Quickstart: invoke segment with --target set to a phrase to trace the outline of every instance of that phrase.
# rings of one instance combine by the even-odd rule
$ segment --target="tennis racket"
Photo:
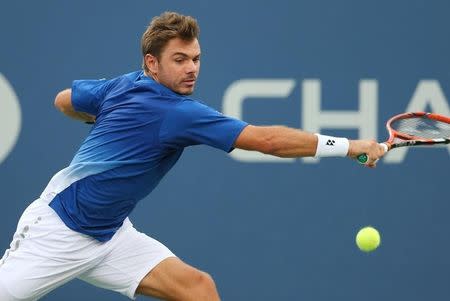
[[[386,151],[399,147],[427,145],[450,144],[450,118],[439,114],[422,112],[414,112],[412,113],[405,113],[397,115],[389,119],[386,124],[386,127],[389,134],[389,139],[385,142],[382,143]],[[368,161],[368,157],[366,154],[362,154],[356,157],[360,163],[364,164]]]

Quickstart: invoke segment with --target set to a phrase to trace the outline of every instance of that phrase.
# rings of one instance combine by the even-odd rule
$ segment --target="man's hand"
[[[368,161],[364,164],[369,167],[375,167],[377,162],[385,153],[385,148],[374,140],[349,140],[349,147],[348,156],[355,159],[362,154],[366,154],[368,157]]]

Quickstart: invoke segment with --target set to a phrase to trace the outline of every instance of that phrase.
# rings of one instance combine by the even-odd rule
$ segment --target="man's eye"
[[[181,58],[177,58],[179,59],[175,59],[175,62],[179,63],[183,62],[183,59]]]

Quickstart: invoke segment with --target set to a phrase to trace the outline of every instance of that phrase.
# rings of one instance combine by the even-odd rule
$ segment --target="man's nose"
[[[198,64],[192,60],[189,60],[189,61],[186,68],[186,73],[196,73],[198,70]]]

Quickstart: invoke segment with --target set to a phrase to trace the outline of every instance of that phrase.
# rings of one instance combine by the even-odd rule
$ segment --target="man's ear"
[[[158,59],[154,56],[150,54],[146,54],[145,57],[145,63],[151,74],[156,74],[158,70]]]

